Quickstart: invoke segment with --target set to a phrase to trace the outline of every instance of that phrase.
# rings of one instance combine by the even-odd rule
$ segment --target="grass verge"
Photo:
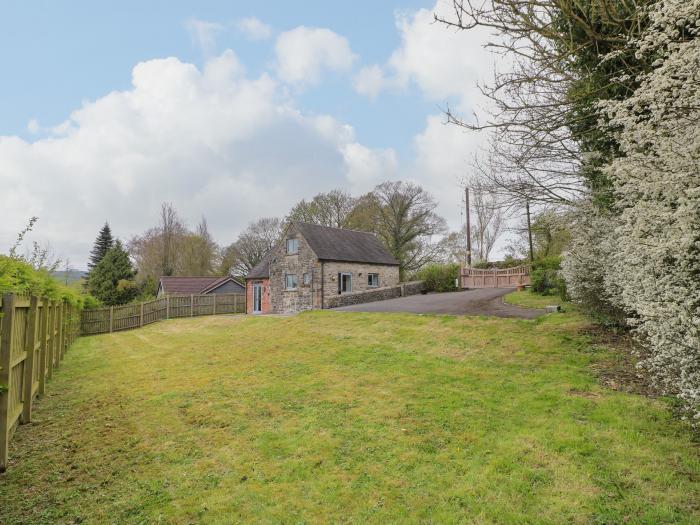
[[[79,339],[54,377],[48,396],[38,402],[35,423],[20,427],[11,446],[10,470],[0,478],[0,523],[281,523],[697,523],[700,518],[699,452],[687,427],[670,416],[669,402],[601,387],[591,369],[609,358],[609,350],[590,341],[586,321],[574,312],[528,320],[394,314],[310,312],[292,317],[206,317],[163,322],[135,331]]]
[[[561,305],[562,301],[559,297],[552,295],[542,295],[534,293],[528,289],[523,291],[514,291],[504,296],[504,301],[508,304],[530,308],[544,308],[551,305]]]

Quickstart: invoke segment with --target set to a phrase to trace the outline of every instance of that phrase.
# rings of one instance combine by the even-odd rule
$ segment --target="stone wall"
[[[323,285],[324,307],[328,308],[327,300],[333,301],[340,295],[338,291],[338,273],[349,273],[352,277],[352,291],[349,293],[344,293],[341,295],[353,295],[359,293],[377,291],[381,289],[397,286],[399,283],[399,270],[398,266],[381,265],[374,264],[330,261],[323,262],[323,271],[324,281]],[[368,273],[376,273],[379,277],[379,287],[370,287],[368,283]]]
[[[373,289],[347,294],[337,295],[327,299],[324,306],[327,308],[335,308],[339,307],[391,299],[409,295],[419,294],[425,289],[423,281],[411,281],[413,282],[403,283],[395,286]]]
[[[274,248],[270,263],[270,279],[269,283],[271,307],[272,313],[291,313],[320,307],[320,296],[321,282],[320,267],[315,254],[308,244],[295,227],[291,226],[280,243]],[[299,240],[299,248],[297,254],[286,254],[286,239],[295,238]],[[286,290],[285,274],[292,274],[297,276],[297,290]],[[311,275],[309,284],[304,284],[304,273]]]

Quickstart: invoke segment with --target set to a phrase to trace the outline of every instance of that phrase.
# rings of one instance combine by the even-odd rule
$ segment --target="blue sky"
[[[170,200],[190,224],[205,215],[219,243],[229,244],[246,224],[262,215],[284,215],[297,200],[338,186],[358,195],[384,179],[410,179],[429,188],[440,202],[440,210],[454,229],[460,226],[458,179],[468,173],[468,161],[482,139],[442,125],[442,110],[448,103],[468,115],[478,103],[475,81],[488,75],[492,67],[478,34],[456,33],[432,22],[432,13],[445,8],[440,3],[408,0],[373,2],[102,2],[0,2],[0,63],[5,74],[0,85],[0,183],[10,188],[0,203],[13,216],[0,227],[0,250],[5,250],[31,213],[41,218],[34,236],[81,268],[99,225],[107,219],[125,240],[154,224],[159,201]]]

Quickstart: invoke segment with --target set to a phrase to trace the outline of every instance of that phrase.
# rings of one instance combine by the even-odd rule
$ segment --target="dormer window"
[[[298,239],[292,238],[286,240],[286,251],[288,255],[296,254],[298,253],[299,243]]]

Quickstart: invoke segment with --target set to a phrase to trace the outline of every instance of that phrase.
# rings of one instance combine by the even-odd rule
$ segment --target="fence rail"
[[[207,315],[245,313],[245,294],[208,294],[196,295],[170,295],[150,301],[120,306],[86,310],[81,311],[80,331],[81,335],[93,335],[137,328],[165,319]]]
[[[58,367],[66,351],[77,337],[79,329],[79,310],[67,303],[33,296],[4,295],[0,300],[2,315],[0,319],[0,473],[7,468],[9,443],[19,423],[31,422],[33,403],[36,397],[45,393],[46,382]]]
[[[460,272],[461,288],[506,288],[530,285],[530,265],[522,265],[520,266],[503,269],[479,269],[462,267]]]

